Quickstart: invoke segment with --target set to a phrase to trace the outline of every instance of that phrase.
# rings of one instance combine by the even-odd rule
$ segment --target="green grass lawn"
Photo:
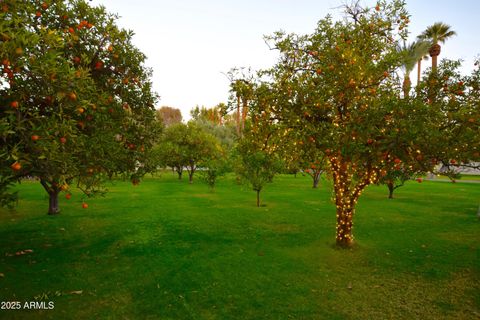
[[[462,175],[461,175],[460,179],[463,180],[472,180],[479,181],[480,179],[480,175],[470,175],[464,174]]]
[[[456,180],[460,181],[464,180],[471,181],[480,181],[480,175],[473,175],[463,174]],[[435,179],[444,180],[450,180],[450,178],[446,176],[441,175],[437,175],[435,178]]]
[[[214,193],[197,180],[192,186],[166,172],[160,177],[148,178],[136,188],[125,182],[115,182],[106,197],[88,200],[89,209],[81,209],[80,193],[75,193],[69,202],[62,197],[60,216],[46,216],[48,201],[39,183],[25,182],[19,186],[21,200],[16,212],[0,211],[0,301],[32,301],[36,298],[54,302],[54,310],[0,310],[0,319],[330,319],[480,319],[480,221],[476,216],[480,200],[480,184],[451,184],[432,182],[410,182],[395,192],[396,199],[388,200],[386,187],[370,186],[360,200],[354,221],[357,246],[349,251],[334,248],[335,213],[329,183],[322,181],[319,190],[312,189],[310,177],[279,176],[262,194],[264,206],[255,208],[255,193],[235,183],[234,178],[221,180]],[[18,256],[13,254],[26,248],[34,251]]]

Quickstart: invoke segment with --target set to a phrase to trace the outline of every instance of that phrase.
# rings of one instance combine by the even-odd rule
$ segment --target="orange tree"
[[[302,170],[303,174],[306,174],[312,178],[312,187],[317,189],[322,174],[326,172],[327,166],[325,154],[322,149],[318,147],[314,138],[310,136],[307,137],[302,134],[301,130],[287,130],[285,134],[281,137],[281,141],[291,141],[291,143],[281,143],[279,146],[281,150],[281,154],[283,155],[286,169],[287,172],[296,174],[298,171]]]
[[[2,141],[0,156],[2,180],[16,181],[25,176],[37,177],[49,196],[49,214],[59,213],[58,195],[62,190],[68,193],[69,185],[74,184],[88,196],[102,190],[102,181],[118,174],[128,175],[136,183],[141,175],[148,169],[146,158],[157,134],[157,124],[153,106],[157,97],[151,90],[150,76],[151,72],[144,66],[145,56],[131,43],[132,33],[118,28],[115,23],[117,17],[110,14],[102,7],[91,7],[84,1],[8,1],[1,1],[0,24],[0,57],[3,67],[0,79],[0,133]],[[4,187],[1,196],[9,197]]]
[[[405,162],[409,156],[408,151],[419,137],[431,137],[427,133],[435,129],[437,124],[431,121],[435,111],[421,99],[400,99],[401,81],[395,74],[402,63],[402,58],[397,49],[399,42],[404,40],[407,34],[406,30],[409,20],[403,1],[381,2],[374,8],[362,8],[357,5],[346,7],[347,19],[335,23],[330,16],[320,20],[315,31],[309,35],[298,35],[279,32],[267,38],[272,47],[280,52],[279,62],[271,69],[265,72],[275,89],[276,101],[271,108],[278,125],[297,132],[304,136],[303,141],[313,139],[328,161],[328,170],[333,179],[333,200],[336,206],[336,244],[347,248],[353,244],[352,227],[356,204],[365,188],[370,184],[377,183],[380,177],[387,174],[387,168]]]
[[[195,122],[191,121],[187,125],[188,132],[187,133],[186,139],[181,146],[183,149],[183,155],[185,160],[185,164],[189,177],[189,183],[193,183],[193,177],[199,166],[207,162],[216,158],[218,153],[221,152],[221,148],[220,143],[216,137],[205,131],[202,127],[198,126]]]
[[[273,136],[267,135],[258,136],[258,130],[256,130],[248,124],[245,127],[244,135],[239,141],[234,150],[235,164],[235,171],[244,182],[251,186],[252,190],[256,192],[256,206],[260,208],[260,194],[267,183],[271,183],[275,175],[281,171],[283,164],[280,156],[274,150],[274,144],[270,140]],[[263,131],[266,127],[265,125],[261,130]]]
[[[325,158],[323,154],[318,156],[320,157],[315,157],[313,161],[310,161],[304,162],[306,169],[304,169],[305,173],[309,175],[312,178],[313,182],[312,188],[318,188],[318,183],[319,185],[321,175],[325,172]]]
[[[421,174],[421,172],[414,169],[414,166],[403,163],[395,164],[392,163],[390,167],[383,170],[384,174],[381,174],[378,183],[386,185],[389,191],[388,196],[389,199],[393,199],[395,190],[403,186],[408,181],[412,179],[416,176]],[[420,184],[422,182],[422,178],[417,178],[417,180]]]
[[[179,122],[181,123],[176,123],[166,128],[161,137],[159,144],[154,147],[155,154],[159,165],[163,167],[169,167],[178,174],[178,180],[182,179],[184,167],[188,164],[185,155],[185,146],[187,145],[188,137],[188,128],[186,124]]]
[[[260,194],[267,183],[271,183],[275,175],[284,169],[284,159],[281,154],[281,138],[288,136],[290,130],[285,130],[276,124],[275,116],[272,112],[272,108],[276,103],[275,89],[269,83],[262,83],[256,84],[250,83],[250,98],[248,104],[244,105],[250,110],[251,116],[245,123],[244,130],[233,151],[234,165],[235,172],[243,182],[251,186],[252,190],[256,192],[256,206],[260,207]]]
[[[389,197],[393,198],[393,191],[404,184],[408,180],[428,172],[441,173],[448,176],[452,179],[456,177],[460,168],[480,168],[480,128],[479,124],[480,114],[480,78],[479,63],[475,62],[475,67],[471,75],[462,75],[458,70],[461,65],[459,61],[442,60],[437,69],[433,72],[427,74],[412,97],[406,98],[412,105],[425,104],[429,115],[428,119],[429,123],[411,123],[412,128],[401,128],[401,135],[408,131],[415,132],[421,127],[429,128],[428,131],[420,130],[414,139],[409,139],[400,146],[402,150],[400,157],[382,169],[379,182],[387,185],[389,189]],[[422,178],[417,178],[417,182],[422,182]]]
[[[308,136],[304,134],[300,127],[296,130],[290,130],[288,135],[281,139],[287,141],[293,138],[293,143],[287,144],[289,143],[284,144],[284,148],[289,148],[289,145],[294,147],[290,150],[282,150],[287,154],[287,159],[294,157],[289,154],[295,154],[297,159],[297,164],[303,171],[305,173],[312,178],[312,187],[317,189],[322,174],[328,169],[326,156],[321,147],[313,136]]]
[[[416,159],[424,165],[420,168],[425,172],[425,160],[429,158],[433,165],[441,165],[445,171],[443,173],[454,177],[458,168],[467,167],[480,169],[480,63],[478,59],[470,75],[463,75],[458,71],[461,65],[460,61],[442,60],[435,72],[426,75],[417,90],[417,100],[422,100],[427,104],[433,116],[430,120],[437,125],[438,130],[431,130],[427,135],[417,139],[418,144],[413,146]]]
[[[200,164],[203,165],[207,162],[216,159],[221,150],[220,143],[216,137],[207,132],[194,121],[190,121],[188,124],[180,123],[174,124],[165,129],[165,132],[161,139],[161,143],[156,148],[156,152],[158,159],[158,164],[170,167],[177,172],[180,180],[182,177],[183,169],[187,170],[189,177],[189,182],[193,184],[193,177]]]

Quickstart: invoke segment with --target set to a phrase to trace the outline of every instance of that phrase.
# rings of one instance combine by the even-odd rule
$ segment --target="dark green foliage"
[[[271,145],[269,145],[268,140],[263,140],[257,135],[247,131],[242,139],[239,141],[235,151],[236,164],[235,171],[257,194],[257,207],[260,206],[260,193],[266,184],[272,182],[275,175],[281,171],[283,167],[283,162],[279,155],[270,149]]]
[[[15,204],[18,199],[18,192],[12,192],[10,191],[12,186],[14,185],[16,181],[10,176],[6,176],[0,175],[0,207],[6,207],[10,209],[13,209]]]
[[[178,174],[181,180],[183,169],[188,171],[190,184],[192,183],[194,174],[197,170],[200,164],[210,160],[218,158],[218,154],[223,152],[219,143],[215,137],[207,132],[195,122],[190,122],[187,124],[180,123],[169,126],[165,131],[160,143],[156,148],[156,156],[160,165],[164,166],[168,166],[174,169]]]
[[[206,183],[212,190],[214,189],[218,178],[223,176],[230,171],[230,167],[229,162],[225,155],[220,152],[215,158],[209,159],[201,163],[202,169],[199,173],[200,175],[200,179]]]

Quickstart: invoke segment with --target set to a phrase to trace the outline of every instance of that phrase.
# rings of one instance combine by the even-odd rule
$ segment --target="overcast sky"
[[[189,117],[189,110],[196,105],[211,107],[221,102],[227,102],[228,97],[229,83],[224,73],[234,67],[251,67],[255,69],[270,67],[276,60],[277,54],[269,50],[263,39],[263,35],[267,35],[279,30],[298,33],[311,33],[319,20],[329,13],[340,18],[339,6],[346,2],[341,0],[204,0],[92,0],[93,5],[103,4],[109,12],[120,14],[119,26],[135,31],[134,44],[148,56],[147,66],[152,68],[154,89],[161,97],[158,107],[165,105],[181,109],[184,119]],[[410,28],[412,40],[429,25],[441,21],[451,25],[458,35],[442,46],[441,57],[447,57],[451,59],[465,59],[463,71],[468,72],[473,66],[473,59],[480,54],[480,43],[479,39],[480,25],[480,0],[409,0],[406,7],[412,16]],[[374,6],[377,1],[365,0],[363,4]]]

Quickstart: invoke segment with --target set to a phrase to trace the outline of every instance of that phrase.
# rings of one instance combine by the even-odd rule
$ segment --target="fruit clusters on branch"
[[[3,0],[0,15],[0,58],[3,68],[0,78],[0,137],[3,141],[0,156],[2,174],[13,180],[26,176],[38,177],[48,193],[57,195],[59,186],[75,182],[88,196],[99,191],[103,180],[118,174],[125,174],[138,179],[147,168],[144,164],[158,131],[153,108],[157,96],[152,92],[150,80],[151,71],[144,66],[145,57],[131,42],[132,33],[118,28],[115,23],[116,16],[107,13],[103,7],[92,7],[84,1],[68,2],[64,1],[42,2]]]
[[[403,1],[395,0],[390,2],[379,1],[375,8],[346,7],[347,19],[337,23],[329,16],[319,21],[316,29],[312,34],[304,35],[286,34],[280,31],[266,39],[271,48],[278,50],[280,57],[279,62],[271,69],[261,71],[253,82],[259,83],[258,88],[268,88],[269,96],[254,95],[249,104],[252,121],[265,117],[271,120],[260,123],[275,129],[270,140],[279,143],[270,149],[297,151],[305,146],[310,145],[328,159],[329,174],[333,177],[334,199],[337,209],[337,244],[349,247],[353,242],[352,226],[355,206],[362,192],[368,185],[388,180],[394,170],[414,175],[434,170],[439,161],[448,166],[459,164],[465,165],[479,159],[478,154],[479,146],[478,69],[469,77],[460,77],[455,63],[446,61],[426,77],[413,95],[407,95],[398,73],[400,67],[404,65],[405,55],[398,49],[406,38],[409,18]],[[252,133],[259,140],[267,129],[253,127]]]

